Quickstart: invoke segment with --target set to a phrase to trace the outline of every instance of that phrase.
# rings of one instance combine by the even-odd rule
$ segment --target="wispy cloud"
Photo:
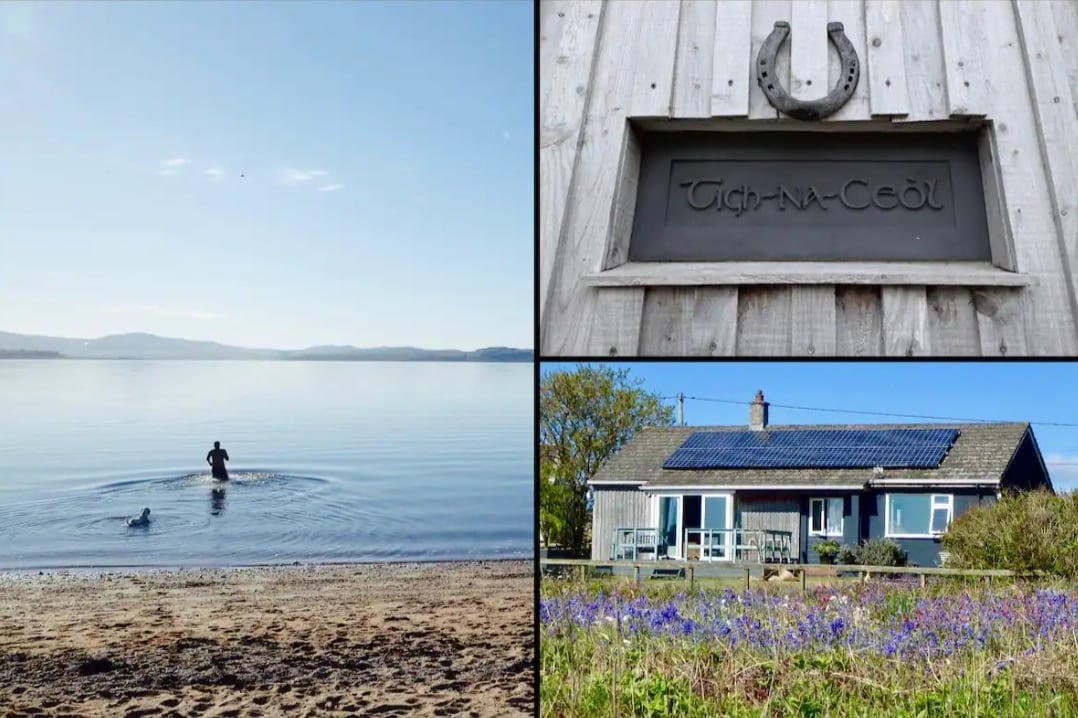
[[[328,184],[317,188],[317,191],[322,192],[329,192],[336,191],[342,188],[344,186],[340,184]]]
[[[504,129],[501,133],[501,137],[504,139],[510,139],[511,135],[510,131]]]
[[[169,176],[178,174],[185,166],[189,164],[191,160],[186,158],[179,157],[162,160],[159,164],[157,174],[164,176]]]
[[[1049,453],[1043,458],[1052,479],[1053,485],[1057,490],[1071,490],[1078,489],[1078,456],[1069,456],[1057,453]]]
[[[212,181],[220,181],[224,179],[225,174],[223,170],[217,167],[211,167],[203,170],[203,174]]]
[[[122,305],[120,306],[105,307],[100,310],[106,313],[121,313],[149,315],[163,317],[202,319],[219,319],[226,318],[224,314],[214,312],[190,309],[161,307],[156,305]]]
[[[326,177],[329,173],[323,170],[302,170],[286,167],[279,173],[278,177],[281,184],[290,185],[297,185],[306,183],[321,178]]]

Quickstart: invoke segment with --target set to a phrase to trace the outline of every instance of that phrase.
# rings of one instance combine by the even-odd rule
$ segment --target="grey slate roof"
[[[672,427],[651,427],[643,429],[595,473],[592,482],[620,482],[644,484],[648,487],[679,486],[758,486],[762,488],[789,486],[840,486],[861,487],[873,479],[873,469],[800,468],[796,469],[692,469],[664,470],[661,465],[692,433],[700,431],[746,431],[747,426],[676,426]],[[957,428],[961,433],[937,469],[887,469],[882,479],[902,479],[944,484],[948,482],[998,482],[1029,428],[1028,422],[1015,423],[941,424],[783,425],[767,426],[768,431],[803,429],[891,429],[914,428]]]

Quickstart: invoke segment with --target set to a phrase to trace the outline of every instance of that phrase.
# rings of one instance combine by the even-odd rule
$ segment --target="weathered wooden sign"
[[[752,133],[656,132],[643,135],[640,180],[629,252],[631,261],[778,260],[987,260],[991,260],[976,137],[973,133],[846,133],[762,132]]]

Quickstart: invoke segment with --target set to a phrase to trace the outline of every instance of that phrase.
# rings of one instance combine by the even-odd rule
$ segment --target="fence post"
[[[587,567],[586,565],[580,565],[580,579],[582,583],[586,581],[586,577]]]
[[[920,581],[920,587],[925,589],[926,585],[926,575],[922,573],[919,577]]]
[[[750,569],[745,567],[745,589],[750,591]]]
[[[807,593],[807,569],[804,567],[802,567],[801,574],[801,587],[802,593]]]
[[[694,582],[694,567],[691,566],[687,568],[687,574],[690,594],[693,590]]]
[[[637,586],[641,585],[640,584],[640,568],[639,564],[634,565],[634,579]]]

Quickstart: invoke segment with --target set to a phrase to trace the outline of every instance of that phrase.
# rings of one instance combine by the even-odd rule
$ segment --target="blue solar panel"
[[[938,466],[958,436],[960,430],[951,428],[933,429],[855,429],[701,432],[694,432],[663,464],[664,469],[760,468],[862,468],[880,466],[887,468],[934,468]]]

